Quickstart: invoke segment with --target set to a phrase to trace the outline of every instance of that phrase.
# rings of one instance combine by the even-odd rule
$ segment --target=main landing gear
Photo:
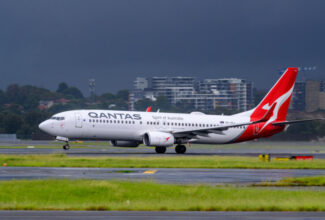
[[[156,153],[161,154],[165,153],[166,151],[166,147],[155,147],[155,149]]]
[[[178,154],[184,154],[186,152],[186,148],[185,145],[177,145],[175,148],[175,152]]]
[[[183,154],[186,152],[186,148],[185,145],[177,145],[175,148],[175,152],[178,154]],[[166,147],[155,147],[155,149],[156,153],[161,154],[165,153],[166,151]]]

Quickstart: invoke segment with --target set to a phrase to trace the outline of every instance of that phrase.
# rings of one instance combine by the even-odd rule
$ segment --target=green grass
[[[275,182],[265,182],[254,184],[252,185],[255,186],[274,186],[278,187],[293,186],[325,186],[325,176],[313,176],[311,177],[299,177],[289,178],[285,178],[279,181]]]
[[[325,191],[276,190],[247,187],[229,187],[224,186],[184,185],[159,184],[151,182],[137,182],[117,181],[95,180],[18,180],[14,181],[0,181],[0,209],[4,210],[137,210],[150,210],[154,211],[158,210],[171,211],[181,210],[196,211],[308,211],[325,211]]]
[[[46,155],[0,155],[0,165],[6,164],[8,166],[51,167],[96,167],[119,168],[235,168],[246,169],[250,168],[259,169],[325,169],[325,160],[321,159],[317,159],[310,161],[279,161],[263,162],[258,160],[258,158],[248,157],[197,156],[159,156],[137,157],[136,156],[124,157],[70,157],[63,154],[48,154]]]

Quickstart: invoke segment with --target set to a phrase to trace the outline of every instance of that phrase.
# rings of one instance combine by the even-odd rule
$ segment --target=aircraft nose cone
[[[39,124],[39,129],[45,132],[48,132],[49,126],[49,125],[48,121],[45,121]]]

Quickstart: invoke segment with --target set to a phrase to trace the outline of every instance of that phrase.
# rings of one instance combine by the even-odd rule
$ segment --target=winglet
[[[146,112],[151,112],[151,108],[153,107],[149,106],[146,110]]]
[[[280,125],[278,126],[284,125],[288,125],[298,123],[308,122],[320,120],[325,120],[325,118],[316,118],[312,119],[304,119],[300,120],[286,121],[274,122],[271,124],[276,125]]]

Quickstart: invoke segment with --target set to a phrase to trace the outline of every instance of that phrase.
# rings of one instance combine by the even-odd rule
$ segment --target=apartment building
[[[130,99],[131,109],[134,109],[134,103],[141,99],[146,98],[150,99],[154,101],[158,96],[165,96],[172,104],[176,104],[181,101],[189,103],[193,105],[195,109],[202,111],[208,111],[220,107],[222,107],[230,110],[243,111],[247,110],[253,107],[253,84],[242,79],[232,78],[198,80],[193,77],[182,77],[153,77],[149,78],[137,77],[134,83],[134,88],[130,95]]]

